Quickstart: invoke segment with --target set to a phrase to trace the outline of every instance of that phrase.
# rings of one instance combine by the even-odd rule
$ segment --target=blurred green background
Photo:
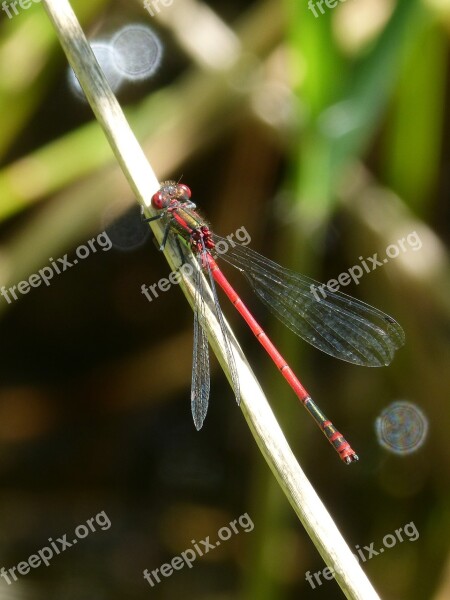
[[[224,269],[314,397],[361,456],[358,465],[343,466],[227,301],[221,302],[298,459],[352,548],[382,547],[384,537],[412,522],[419,533],[418,540],[406,539],[365,562],[364,569],[383,599],[442,600],[450,597],[449,408],[450,391],[449,208],[450,113],[448,109],[450,9],[449,0],[340,0],[334,8],[298,0],[227,0],[158,2],[74,0],[73,5],[90,41],[109,40],[126,25],[138,23],[152,30],[162,45],[160,64],[150,78],[124,78],[116,93],[159,178],[183,179],[217,232],[224,236],[244,225],[252,237],[252,247],[280,263],[325,282],[375,254],[384,257],[388,247],[416,231],[422,247],[408,247],[345,291],[393,315],[404,327],[407,341],[389,368],[368,370],[331,359],[297,339],[269,316],[239,275]],[[325,566],[262,459],[223,374],[213,360],[211,406],[203,431],[197,433],[191,420],[189,395],[192,357],[192,311],[174,287],[149,304],[140,289],[168,275],[168,267],[140,221],[136,203],[91,112],[69,84],[67,62],[40,2],[2,12],[0,19],[0,285],[8,289],[66,254],[72,263],[77,248],[106,230],[114,246],[92,252],[75,266],[10,301],[0,295],[0,566],[10,569],[65,533],[72,540],[75,528],[104,510],[112,527],[97,531],[10,585],[0,578],[0,599],[191,599],[327,599],[344,597],[333,580],[312,587],[304,574],[322,571]],[[428,435],[414,453],[397,454],[380,445],[374,426],[383,410],[399,399],[417,405],[428,424]],[[143,578],[143,569],[154,570],[205,537],[217,538],[217,531],[247,512],[254,525],[152,588]]]

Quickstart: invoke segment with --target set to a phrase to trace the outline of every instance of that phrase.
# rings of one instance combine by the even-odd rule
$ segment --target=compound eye
[[[189,199],[191,198],[191,191],[189,187],[187,185],[183,184],[179,184],[178,187],[182,194]]]
[[[159,191],[153,195],[151,200],[152,206],[156,209],[160,210],[164,209],[167,205],[167,201],[164,195]]]

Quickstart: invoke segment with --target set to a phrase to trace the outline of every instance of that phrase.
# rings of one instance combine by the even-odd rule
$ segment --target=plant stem
[[[353,600],[376,600],[378,596],[356,560],[318,496],[298,464],[253,373],[232,333],[230,332],[241,391],[241,408],[254,437],[264,457],[292,506],[327,565],[334,570],[336,579],[346,597]],[[152,195],[159,187],[159,182],[130,128],[117,101],[108,84],[95,58],[68,0],[43,0],[43,4],[50,18],[69,61],[133,191],[141,204],[148,209]],[[206,327],[210,343],[230,381],[230,376],[226,358],[226,351],[218,322],[213,312],[208,306],[206,312]],[[164,253],[172,269],[179,268],[179,258],[176,248],[169,239]],[[193,279],[183,275],[181,286],[189,302],[193,305],[195,293]],[[161,241],[162,232],[158,222],[153,222],[152,227],[157,239]],[[208,289],[205,281],[203,289]]]

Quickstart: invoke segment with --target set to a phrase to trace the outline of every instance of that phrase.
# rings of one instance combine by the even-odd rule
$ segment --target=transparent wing
[[[312,279],[284,268],[247,247],[236,244],[233,248],[229,241],[214,234],[213,240],[227,243],[228,250],[220,254],[220,258],[242,271],[257,295],[280,321],[303,339],[322,351],[334,357],[354,364],[377,367],[387,365],[392,361],[395,351],[404,344],[405,338],[402,328],[393,318],[379,310],[340,292],[333,292]]]
[[[229,337],[227,331],[218,299],[216,287],[214,279],[207,259],[205,262],[208,274],[215,307],[216,314],[221,330],[224,342],[227,359],[228,364],[232,381],[232,385],[238,406],[240,403],[240,390],[239,379]],[[206,254],[206,249],[204,251]]]
[[[196,292],[194,314],[194,332],[193,355],[193,362],[191,388],[191,409],[194,422],[196,429],[200,430],[203,425],[207,412],[209,403],[210,383],[209,351],[207,335],[203,326],[205,318],[205,309],[203,293],[203,280],[200,269],[198,270],[196,276],[195,284]]]

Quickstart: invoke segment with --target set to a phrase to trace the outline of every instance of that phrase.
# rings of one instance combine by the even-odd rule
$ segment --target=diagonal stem
[[[241,408],[254,437],[264,457],[281,487],[326,564],[334,570],[336,579],[346,597],[353,600],[375,600],[379,598],[337,528],[335,524],[297,462],[259,385],[234,336],[230,330],[230,335],[241,391]],[[130,128],[117,101],[108,84],[93,54],[68,0],[43,0],[43,5],[49,16],[69,61],[132,189],[138,200],[151,214],[150,199],[159,187],[159,182]],[[213,301],[210,294],[205,311],[205,325],[210,343],[229,380],[230,376],[226,358],[226,350],[217,320],[208,305]],[[192,307],[195,296],[195,274],[190,277],[180,271],[182,277],[181,288]],[[169,239],[165,249],[165,255],[172,269],[180,267],[177,248]],[[163,234],[159,221],[152,221],[151,226],[160,243]],[[205,291],[210,290],[204,280]]]

